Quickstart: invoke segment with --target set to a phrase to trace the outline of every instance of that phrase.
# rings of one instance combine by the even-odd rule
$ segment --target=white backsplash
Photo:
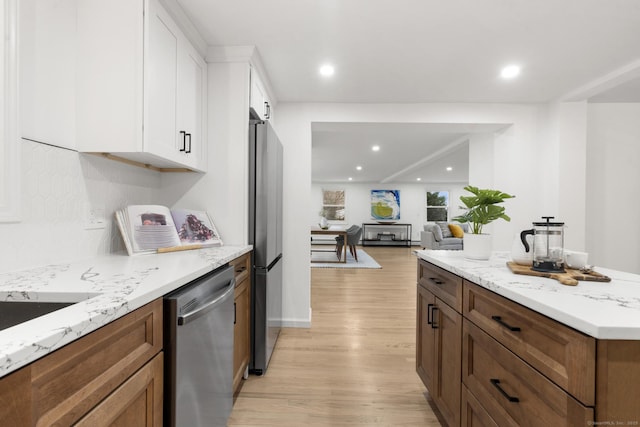
[[[114,211],[130,204],[161,204],[160,173],[73,151],[22,139],[21,184],[21,221],[17,223],[0,223],[0,271],[8,271],[32,266],[117,252],[124,249],[118,229],[113,218]],[[86,229],[91,210],[105,213],[105,227],[97,229]]]

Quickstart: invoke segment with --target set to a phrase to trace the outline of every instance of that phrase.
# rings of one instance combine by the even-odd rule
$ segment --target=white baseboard
[[[311,328],[312,309],[310,307],[309,312],[309,319],[307,320],[295,319],[282,319],[281,323],[281,327],[302,328]]]

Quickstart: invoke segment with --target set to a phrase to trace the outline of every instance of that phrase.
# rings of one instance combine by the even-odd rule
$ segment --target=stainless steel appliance
[[[533,235],[532,264],[532,270],[544,272],[564,272],[564,252],[563,248],[564,240],[564,222],[550,222],[555,217],[541,217],[546,221],[542,222],[533,222],[534,229],[521,231],[521,241],[525,248],[526,252],[529,252],[529,245],[526,239],[526,235]]]
[[[282,221],[283,173],[283,148],[275,132],[268,121],[261,120],[255,110],[250,110],[251,118],[249,128],[250,165],[249,170],[249,243],[254,245],[252,268],[252,355],[250,363],[250,371],[258,375],[265,373],[279,334],[282,321]]]
[[[165,297],[164,301],[165,403],[164,426],[225,426],[233,405],[232,378],[233,374],[234,304],[234,291],[235,283],[233,266],[226,266],[216,270],[184,286]]]

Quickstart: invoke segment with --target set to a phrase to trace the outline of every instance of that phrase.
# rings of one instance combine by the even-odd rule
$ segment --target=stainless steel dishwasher
[[[206,426],[225,426],[233,405],[232,387],[233,365],[234,291],[235,283],[233,267],[227,266],[216,270],[178,289],[164,298],[165,400],[165,426],[189,427]]]

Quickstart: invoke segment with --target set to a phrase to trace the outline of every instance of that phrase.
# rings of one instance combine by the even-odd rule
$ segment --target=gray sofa
[[[459,250],[463,250],[463,238],[459,238],[453,237],[448,227],[449,223],[443,222],[435,222],[437,223],[424,225],[424,229],[421,233],[421,247],[425,249]],[[453,223],[462,227],[463,231],[467,233],[469,229],[467,224]]]

